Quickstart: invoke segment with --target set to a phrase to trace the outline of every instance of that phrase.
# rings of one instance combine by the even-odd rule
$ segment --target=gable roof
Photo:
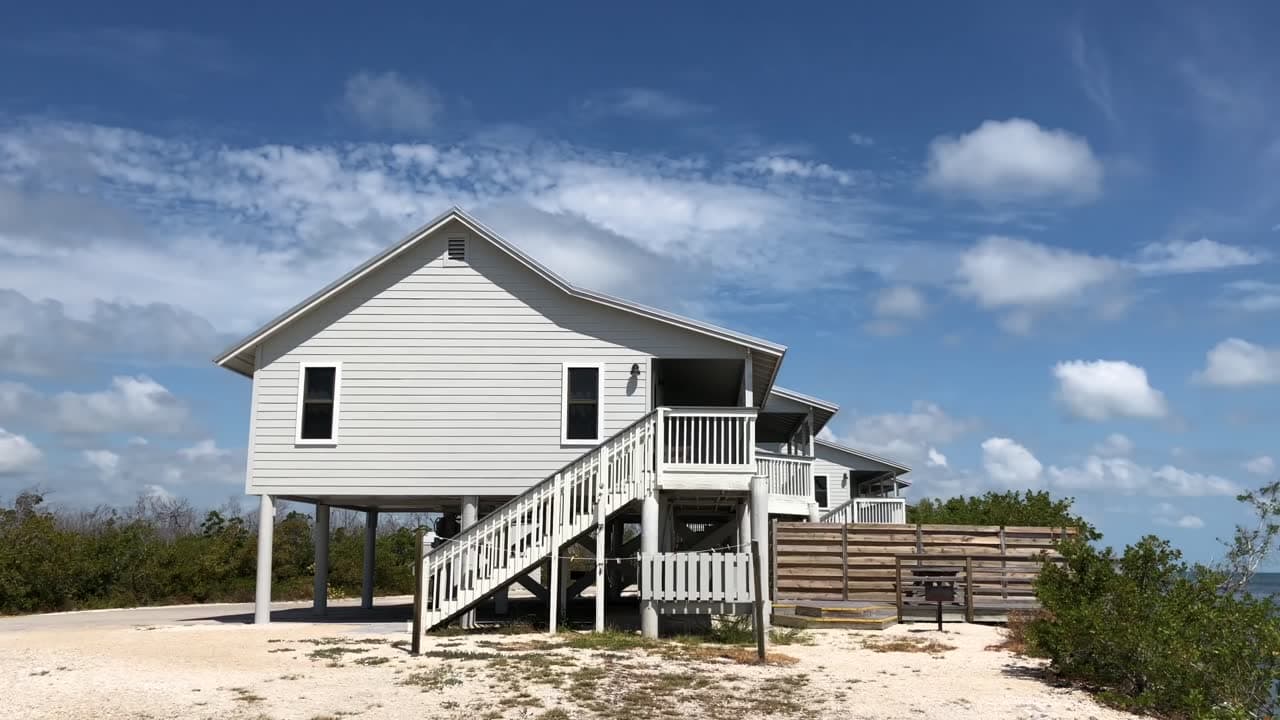
[[[815,444],[871,462],[883,465],[890,469],[889,471],[894,472],[895,477],[900,474],[910,472],[911,468],[894,461],[824,439],[816,438]]]
[[[410,249],[452,221],[457,221],[570,296],[609,307],[662,323],[739,345],[773,359],[765,388],[771,387],[786,350],[785,346],[710,324],[575,286],[535,260],[461,209],[454,206],[398,242],[328,285],[243,338],[215,357],[214,362],[235,372],[251,377],[255,368],[255,349],[265,340],[327,300]]]

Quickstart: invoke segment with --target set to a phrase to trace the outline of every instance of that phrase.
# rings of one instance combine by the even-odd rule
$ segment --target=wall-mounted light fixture
[[[630,377],[634,380],[638,379],[640,375],[640,367],[637,362],[632,364],[630,371]]]

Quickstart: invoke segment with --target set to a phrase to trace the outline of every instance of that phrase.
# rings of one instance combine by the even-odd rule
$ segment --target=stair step
[[[896,607],[875,605],[871,606],[856,606],[852,607],[803,604],[795,606],[794,615],[815,618],[844,618],[897,616]]]
[[[810,629],[877,630],[882,630],[897,624],[897,615],[884,617],[808,617],[799,615],[774,613],[771,617],[771,623],[776,626],[793,628]]]

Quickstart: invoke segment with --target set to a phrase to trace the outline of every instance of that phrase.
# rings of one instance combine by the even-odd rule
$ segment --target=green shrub
[[[180,502],[151,513],[142,504],[131,510],[101,509],[85,513],[57,513],[44,507],[39,494],[23,493],[8,507],[0,505],[0,614],[192,602],[245,601],[253,599],[256,576],[257,536],[248,519],[232,512],[211,511],[196,528],[189,507]],[[310,597],[313,591],[314,550],[312,517],[291,511],[276,524],[273,536],[273,597],[278,600]],[[379,534],[376,549],[375,589],[381,593],[409,594],[413,589],[414,530],[404,527]],[[362,582],[364,525],[357,528],[334,528],[330,545],[330,593],[338,595],[357,596]],[[175,523],[172,518],[186,514],[188,521]]]
[[[1166,541],[1147,536],[1117,557],[1110,548],[1100,551],[1080,540],[1061,544],[1064,564],[1046,564],[1035,587],[1045,612],[1026,627],[1030,650],[1049,657],[1053,671],[1065,679],[1092,687],[1106,701],[1126,709],[1171,717],[1200,718],[1254,718],[1272,705],[1272,690],[1280,676],[1280,623],[1270,600],[1220,592],[1223,575],[1202,566],[1188,566]]]
[[[1073,511],[1074,498],[1055,499],[1048,492],[1027,490],[1023,492],[1011,491],[1002,493],[990,492],[980,496],[956,497],[945,500],[925,498],[908,508],[908,523],[1054,527],[1077,527],[1087,540],[1101,537],[1094,527]]]

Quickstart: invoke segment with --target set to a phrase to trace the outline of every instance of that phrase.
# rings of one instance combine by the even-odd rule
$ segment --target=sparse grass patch
[[[446,687],[462,684],[462,680],[457,677],[449,666],[442,665],[426,671],[412,673],[401,680],[400,685],[421,687],[423,692],[442,690]]]
[[[1012,610],[1008,614],[1006,626],[1003,630],[1004,637],[1001,642],[988,646],[986,650],[1003,650],[1022,655],[1032,654],[1028,645],[1027,630],[1030,624],[1046,615],[1042,610]]]
[[[255,704],[266,699],[254,693],[250,690],[246,688],[231,688],[231,691],[236,694],[235,700],[241,702],[248,704]]]
[[[955,646],[944,643],[937,640],[909,637],[869,637],[862,639],[862,648],[878,652],[900,652],[938,654],[955,649]]]
[[[634,633],[611,629],[601,633],[564,633],[565,647],[576,649],[601,650],[624,650],[655,647],[657,642]]]
[[[336,662],[342,659],[345,654],[356,654],[369,652],[367,648],[362,648],[343,646],[328,646],[319,648],[307,654],[307,657],[314,660],[330,660]]]
[[[502,658],[503,656],[497,653],[482,651],[466,651],[448,649],[444,650],[439,650],[425,651],[420,653],[419,657],[430,658],[436,658],[448,660],[475,661],[483,660],[488,661]]]
[[[383,656],[367,656],[357,658],[353,661],[357,664],[367,666],[373,666],[385,664],[390,662],[390,658]]]
[[[565,711],[559,708],[555,708],[546,711],[537,716],[534,720],[570,720],[570,715]]]

